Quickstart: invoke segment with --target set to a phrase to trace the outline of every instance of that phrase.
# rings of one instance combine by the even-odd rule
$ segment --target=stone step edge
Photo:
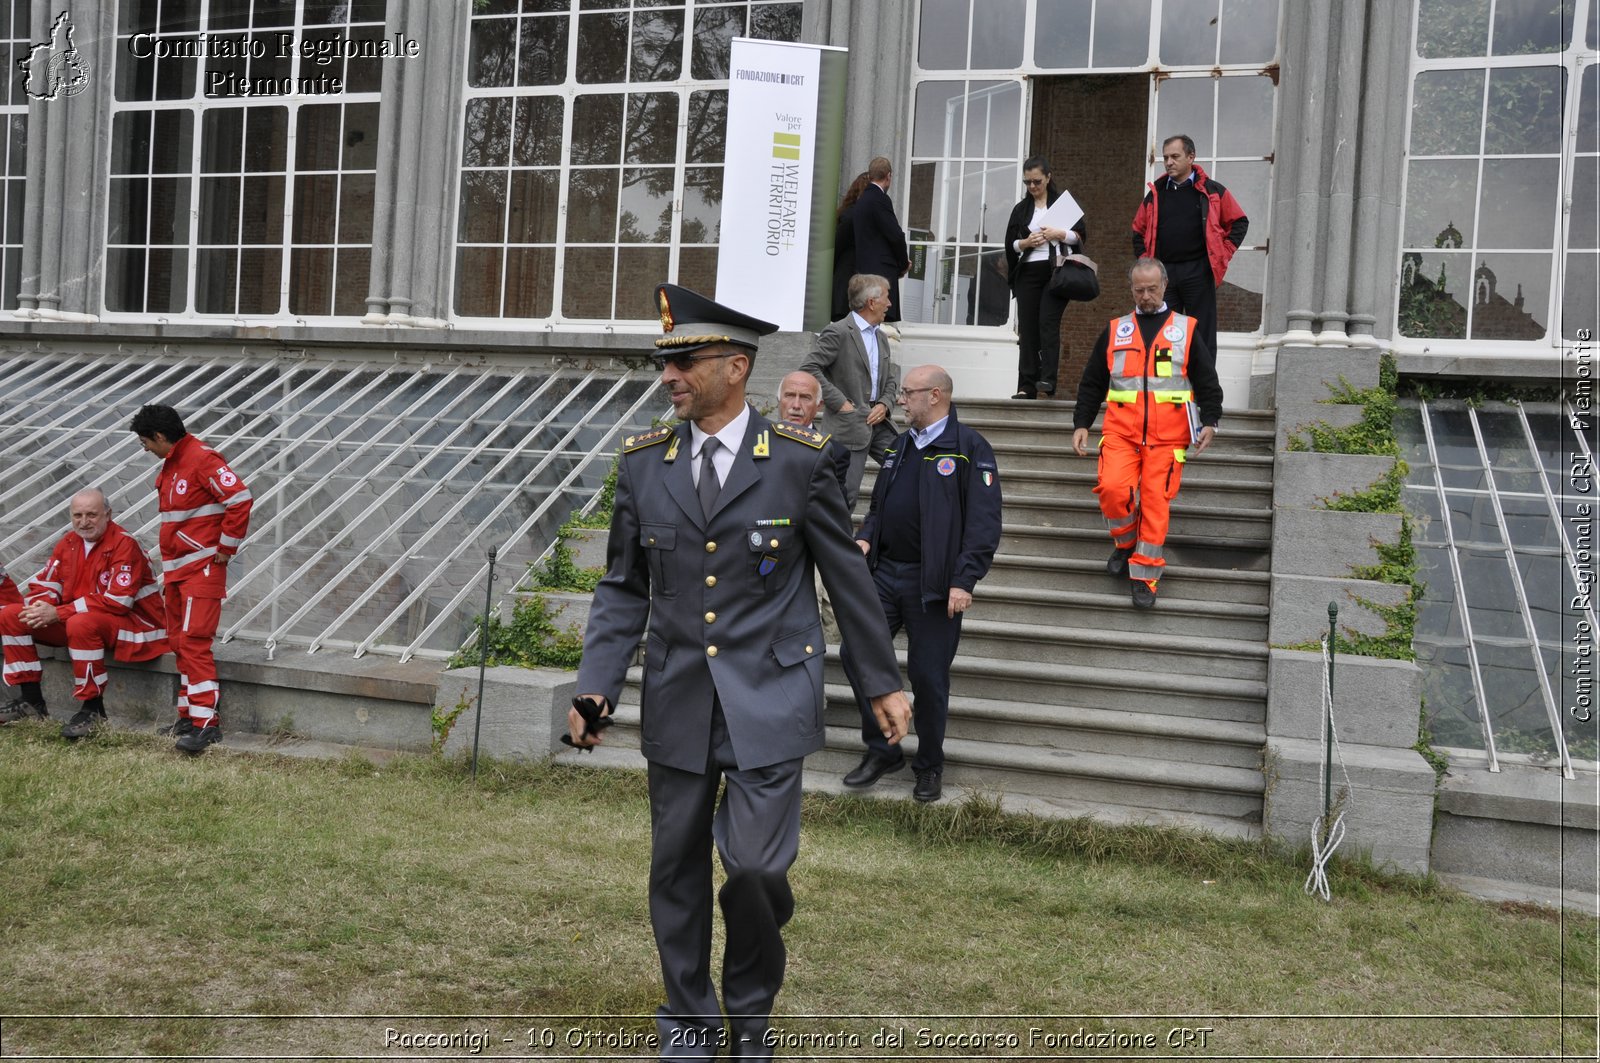
[[[1063,705],[953,696],[949,700],[951,715],[965,719],[1067,730],[1175,739],[1185,741],[1263,748],[1266,743],[1265,725],[1208,718]],[[823,690],[829,703],[854,704],[854,694],[848,684],[827,683]]]
[[[994,620],[971,619],[963,622],[963,637],[975,635],[992,638],[1007,638],[1013,640],[1102,646],[1127,647],[1127,632],[1075,626],[1045,626]],[[1215,658],[1220,657],[1266,661],[1270,650],[1266,641],[1209,637],[1202,641],[1176,642],[1161,645],[1161,653],[1192,657]]]
[[[1003,659],[958,654],[952,665],[952,675],[1026,681],[1061,686],[1077,686],[1099,689],[1133,690],[1147,694],[1150,689],[1147,675],[1132,676],[1093,666],[1021,662]],[[1266,702],[1268,684],[1263,680],[1240,679],[1225,677],[1193,676],[1185,678],[1181,692],[1188,697]],[[896,648],[896,657],[903,673],[906,667],[906,653]],[[827,661],[838,665],[837,649],[828,649]]]
[[[1181,518],[1232,519],[1251,521],[1272,521],[1275,509],[1270,502],[1270,492],[1263,492],[1269,495],[1268,502],[1259,506],[1233,505],[1212,506],[1192,502],[1174,501],[1169,508],[1173,521]],[[1045,508],[1060,511],[1093,513],[1098,520],[1101,512],[1098,501],[1091,498],[1060,498],[1044,495],[1007,493],[1003,499],[1003,507]]]
[[[1098,473],[1092,470],[1080,471],[1065,471],[1045,469],[1005,469],[1008,482],[1024,481],[1033,487],[1039,484],[1058,484],[1066,486],[1092,485],[1098,481]],[[1189,476],[1187,471],[1182,491],[1208,492],[1213,491],[1263,492],[1270,495],[1273,485],[1270,480],[1252,480],[1213,478],[1197,479]],[[863,480],[863,484],[868,483],[871,477],[870,470]]]
[[[1105,558],[1093,559],[1002,553],[996,553],[990,571],[1001,568],[1053,569],[1070,572],[1089,571],[1104,573]],[[1272,574],[1268,571],[1195,567],[1179,567],[1168,578],[1191,578],[1207,580],[1227,580],[1250,583],[1270,584]],[[1102,530],[1101,534],[1109,548],[1110,540]]]
[[[1253,551],[1265,554],[1270,551],[1271,537],[1203,535],[1192,533],[1172,533],[1167,536],[1167,544],[1188,547]],[[1002,521],[1002,536],[1013,535],[1080,540],[1092,538],[1110,543],[1105,529],[1025,524]]]
[[[952,665],[952,675],[1036,682],[1060,686],[1077,686],[1099,689],[1128,689],[1149,693],[1148,676],[1131,676],[1091,666],[1016,662],[1005,659],[958,655]],[[1239,679],[1226,677],[1191,676],[1185,678],[1179,693],[1190,698],[1258,702],[1265,704],[1267,693],[1266,680]],[[637,685],[642,675],[642,666],[632,665],[627,672],[627,682]],[[829,648],[826,655],[827,663],[841,668],[837,648]],[[897,662],[903,673],[906,666],[906,651],[895,649]]]
[[[1094,454],[1080,458],[1069,444],[1059,446],[1029,442],[1012,442],[1003,440],[990,445],[998,455],[1019,453],[1038,457],[1042,459],[1058,457],[1067,461],[1081,462],[1087,467],[1093,465]],[[1217,450],[1208,450],[1205,454],[1193,459],[1196,464],[1202,463],[1211,465],[1232,464],[1255,466],[1269,466],[1275,464],[1276,454],[1239,453],[1228,449]]]
[[[1069,819],[1086,818],[1111,826],[1149,826],[1182,830],[1229,839],[1260,841],[1260,824],[1227,816],[1052,798],[1037,795],[1015,794],[992,787],[972,788],[953,783],[946,785],[942,805],[959,801],[970,795],[997,798],[1004,812],[1048,819]],[[600,746],[588,754],[564,749],[554,760],[579,769],[643,771],[647,763],[637,748]],[[854,789],[842,786],[843,773],[808,763],[804,769],[803,789],[810,792],[849,796],[867,800],[910,801],[909,793],[885,788]]]
[[[998,743],[947,737],[944,744],[946,761],[967,768],[986,768],[1051,777],[1075,777],[1172,789],[1258,796],[1265,793],[1266,779],[1261,770],[1091,751],[1070,751],[1012,743]],[[823,752],[860,756],[864,750],[857,727],[826,725]],[[616,709],[616,734],[637,735],[640,719],[638,704],[623,702]],[[908,752],[915,746],[913,734],[907,747]]]
[[[1097,608],[1127,608],[1129,596],[1123,592],[1063,591],[1038,588],[993,586],[981,582],[974,598],[987,602],[1005,601],[1045,606]],[[1266,621],[1270,615],[1269,605],[1215,601],[1199,598],[1166,598],[1161,602],[1164,610],[1196,617],[1220,617],[1229,619]],[[1100,563],[1095,568],[1103,570],[1104,564]],[[1107,583],[1114,578],[1106,574]]]

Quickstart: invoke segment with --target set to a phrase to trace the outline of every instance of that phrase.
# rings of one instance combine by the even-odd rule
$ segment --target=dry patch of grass
[[[387,1037],[418,1033],[457,1038],[456,1056],[481,1032],[484,1054],[652,1057],[639,1043],[661,994],[645,899],[648,814],[640,775],[487,764],[473,789],[460,765],[428,760],[306,762],[217,751],[183,760],[155,741],[120,733],[68,747],[48,727],[17,725],[0,732],[0,1042],[6,1054],[400,1054]],[[779,1055],[1019,1058],[1095,1054],[1048,1040],[1075,1034],[1158,1038],[1160,1045],[1131,1055],[1203,1051],[1165,1039],[1206,1036],[1205,1054],[1594,1055],[1596,920],[1468,900],[1424,880],[1387,877],[1355,864],[1338,869],[1332,905],[1303,895],[1304,866],[1252,845],[1169,832],[1007,816],[984,799],[930,806],[811,795],[807,796],[788,978],[775,1025],[787,1034],[834,1032],[862,1039],[863,1048],[792,1044]],[[964,1042],[919,1046],[918,1029]],[[902,1045],[870,1046],[902,1030]],[[139,1019],[57,1017],[143,1014]]]

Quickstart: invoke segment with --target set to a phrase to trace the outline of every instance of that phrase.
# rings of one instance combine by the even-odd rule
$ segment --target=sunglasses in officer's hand
[[[688,372],[696,362],[733,357],[740,352],[726,352],[706,354],[696,354],[684,351],[664,352],[657,351],[649,356],[657,371],[662,371],[670,364],[681,372]]]

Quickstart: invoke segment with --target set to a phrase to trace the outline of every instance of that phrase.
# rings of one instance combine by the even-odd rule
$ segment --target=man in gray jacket
[[[846,486],[847,507],[854,512],[867,456],[879,463],[898,435],[891,415],[900,380],[888,339],[880,328],[891,305],[890,284],[883,276],[857,273],[848,283],[847,296],[851,312],[819,332],[812,354],[799,368],[816,376],[821,385],[824,405],[829,414],[826,423],[835,442],[851,450],[851,464]]]
[[[641,723],[652,816],[649,904],[668,1001],[657,1013],[661,1059],[712,1059],[722,1041],[722,1017],[711,975],[713,839],[729,876],[719,895],[726,929],[722,1001],[732,1026],[732,1058],[771,1058],[767,1020],[783,978],[786,958],[781,930],[794,911],[787,873],[798,853],[803,757],[823,746],[823,639],[811,574],[819,568],[858,666],[858,680],[889,742],[897,744],[908,728],[910,711],[887,629],[861,549],[854,543],[824,434],[761,417],[744,399],[758,338],[776,328],[674,285],[660,285],[656,293],[664,331],[655,355],[679,423],[626,436],[622,445],[605,575],[596,589],[576,685],[590,712],[609,713],[621,693],[628,668],[645,636]],[[575,706],[569,716],[570,738],[582,748],[597,743],[600,732]]]

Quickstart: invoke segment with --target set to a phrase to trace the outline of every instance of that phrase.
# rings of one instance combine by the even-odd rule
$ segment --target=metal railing
[[[620,364],[576,371],[549,357],[474,366],[397,353],[392,360],[305,354],[129,352],[121,348],[72,356],[41,350],[0,352],[0,552],[18,578],[36,571],[64,530],[68,496],[80,486],[101,486],[121,523],[153,553],[159,520],[152,484],[158,466],[127,429],[132,412],[147,402],[175,406],[194,434],[223,453],[254,495],[250,532],[232,572],[221,638],[261,641],[272,655],[286,646],[444,658],[465,640],[472,618],[468,600],[481,592],[488,545],[497,546],[506,592],[547,548],[570,510],[589,507],[609,468],[618,429],[632,422],[657,388],[656,374]]]
[[[1438,505],[1456,612],[1466,649],[1466,667],[1476,700],[1489,771],[1501,770],[1491,689],[1479,653],[1479,644],[1528,648],[1539,699],[1551,734],[1551,754],[1566,779],[1575,777],[1553,670],[1561,670],[1569,647],[1540,637],[1534,602],[1566,600],[1559,586],[1530,585],[1518,559],[1559,554],[1566,572],[1579,587],[1583,582],[1579,559],[1565,531],[1564,515],[1541,455],[1540,442],[1523,403],[1507,403],[1495,409],[1505,416],[1516,416],[1518,442],[1526,445],[1537,489],[1504,488],[1498,480],[1508,469],[1493,454],[1478,407],[1469,403],[1464,410],[1475,456],[1483,475],[1483,487],[1446,487],[1433,421],[1440,411],[1425,400],[1419,400],[1420,424],[1432,475],[1432,488],[1413,484],[1407,490],[1432,493]],[[1511,602],[1484,598],[1483,573],[1467,573],[1462,560],[1463,544],[1452,515],[1451,498],[1487,500],[1499,546],[1484,541],[1479,549],[1500,555],[1511,589]],[[1526,519],[1521,534],[1506,509],[1508,497],[1528,503],[1538,500],[1553,531],[1543,543],[1526,542]],[[1469,598],[1483,608],[1514,614],[1522,635],[1480,635],[1474,631]],[[1591,631],[1596,630],[1596,614],[1591,601],[1570,607]],[[1577,449],[1586,463],[1593,460],[1587,439],[1575,432]],[[1570,405],[1555,407],[1571,425],[1575,412]],[[1430,634],[1419,629],[1419,640]],[[1554,665],[1545,657],[1554,653]],[[1549,537],[1560,545],[1551,548]],[[1435,667],[1458,667],[1441,663]]]

